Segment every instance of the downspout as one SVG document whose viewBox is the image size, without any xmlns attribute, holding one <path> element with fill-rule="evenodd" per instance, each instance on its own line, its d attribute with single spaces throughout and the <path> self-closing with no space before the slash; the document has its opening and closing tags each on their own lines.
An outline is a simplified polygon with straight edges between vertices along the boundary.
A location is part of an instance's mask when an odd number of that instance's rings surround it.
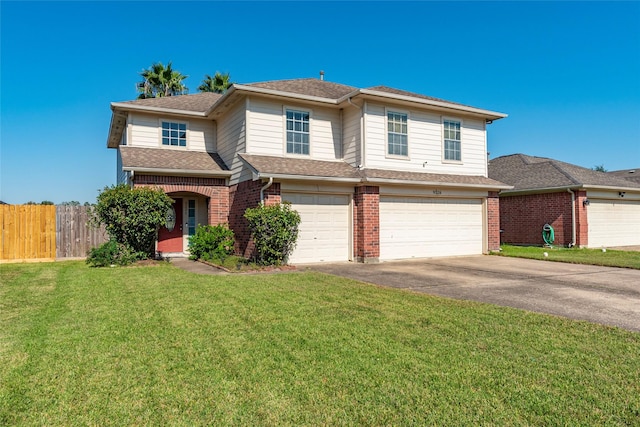
<svg viewBox="0 0 640 427">
<path fill-rule="evenodd" d="M 364 127 L 364 109 L 351 101 L 351 96 L 347 99 L 349 104 L 357 108 L 361 111 L 360 126 L 360 152 L 361 156 L 360 161 L 358 165 L 356 165 L 359 169 L 364 166 L 365 153 L 364 134 L 365 136 Z"/>
<path fill-rule="evenodd" d="M 570 248 L 575 246 L 576 244 L 576 220 L 575 199 L 575 193 L 569 188 L 567 188 L 567 190 L 571 195 L 572 220 L 572 238 L 571 243 L 567 246 Z"/>
<path fill-rule="evenodd" d="M 273 183 L 273 177 L 270 177 L 268 182 L 262 187 L 261 186 L 260 195 L 260 203 L 263 204 L 264 204 L 264 190 L 265 190 L 270 187 Z"/>
</svg>

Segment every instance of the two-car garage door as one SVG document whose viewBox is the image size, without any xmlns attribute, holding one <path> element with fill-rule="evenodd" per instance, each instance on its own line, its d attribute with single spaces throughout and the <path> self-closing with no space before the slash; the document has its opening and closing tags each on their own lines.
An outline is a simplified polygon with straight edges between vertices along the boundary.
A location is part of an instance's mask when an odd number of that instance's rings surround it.
<svg viewBox="0 0 640 427">
<path fill-rule="evenodd" d="M 483 248 L 483 208 L 481 199 L 456 199 L 413 197 L 387 197 L 380 198 L 380 259 L 385 260 L 418 257 L 429 257 L 452 256 L 482 254 Z"/>
<path fill-rule="evenodd" d="M 593 199 L 590 198 L 590 204 L 587 208 L 588 234 L 588 247 L 617 246 L 640 245 L 640 201 Z"/>
</svg>

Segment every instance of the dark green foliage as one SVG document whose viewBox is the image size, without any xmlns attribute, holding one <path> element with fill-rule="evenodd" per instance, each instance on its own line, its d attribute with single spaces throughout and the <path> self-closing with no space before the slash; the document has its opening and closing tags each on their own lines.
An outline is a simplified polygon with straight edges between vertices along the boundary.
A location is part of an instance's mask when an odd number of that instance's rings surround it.
<svg viewBox="0 0 640 427">
<path fill-rule="evenodd" d="M 157 231 L 166 221 L 166 214 L 173 201 L 162 190 L 146 187 L 130 188 L 122 183 L 116 186 L 106 187 L 98 197 L 94 212 L 96 221 L 105 225 L 106 231 L 112 240 L 129 247 L 133 253 L 144 253 L 146 257 L 153 257 L 155 250 L 155 243 Z"/>
<path fill-rule="evenodd" d="M 86 263 L 94 267 L 105 267 L 113 265 L 117 265 L 121 266 L 130 264 L 145 257 L 145 253 L 135 253 L 126 245 L 118 243 L 113 240 L 111 240 L 98 247 L 90 249 L 87 255 Z"/>
<path fill-rule="evenodd" d="M 257 262 L 266 265 L 280 265 L 286 263 L 289 256 L 295 247 L 298 235 L 298 227 L 300 223 L 300 217 L 297 211 L 291 209 L 290 204 L 284 203 L 275 205 L 266 206 L 262 204 L 255 208 L 248 208 L 245 212 L 244 216 L 247 220 L 253 237 L 257 253 Z"/>
<path fill-rule="evenodd" d="M 234 243 L 235 243 L 233 231 L 224 224 L 214 226 L 210 225 L 203 226 L 199 224 L 194 235 L 189 237 L 189 250 L 191 255 L 190 259 L 200 259 L 211 260 L 216 259 L 223 260 L 233 253 Z"/>
</svg>

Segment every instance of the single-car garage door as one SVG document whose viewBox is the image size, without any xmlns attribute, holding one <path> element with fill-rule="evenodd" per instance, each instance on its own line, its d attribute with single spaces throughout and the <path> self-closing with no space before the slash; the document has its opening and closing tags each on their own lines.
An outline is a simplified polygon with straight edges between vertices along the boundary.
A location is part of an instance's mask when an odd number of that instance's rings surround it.
<svg viewBox="0 0 640 427">
<path fill-rule="evenodd" d="M 282 199 L 291 202 L 293 209 L 299 212 L 301 220 L 297 245 L 289 260 L 292 263 L 310 263 L 328 261 L 349 261 L 349 237 L 350 223 L 349 208 L 350 196 L 344 195 L 311 194 L 299 193 L 282 193 Z"/>
<path fill-rule="evenodd" d="M 381 197 L 380 204 L 380 259 L 400 259 L 416 257 L 428 257 L 451 256 L 481 254 L 483 250 L 483 208 L 481 199 L 442 199 L 411 197 Z"/>
<path fill-rule="evenodd" d="M 588 247 L 615 246 L 640 245 L 640 202 L 636 201 L 616 200 L 594 199 L 589 198 L 590 203 L 587 209 L 588 233 Z"/>
</svg>

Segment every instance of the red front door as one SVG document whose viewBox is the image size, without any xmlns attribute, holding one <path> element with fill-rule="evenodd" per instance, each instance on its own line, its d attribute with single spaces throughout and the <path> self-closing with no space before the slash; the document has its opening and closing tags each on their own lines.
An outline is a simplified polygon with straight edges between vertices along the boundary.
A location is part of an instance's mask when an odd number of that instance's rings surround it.
<svg viewBox="0 0 640 427">
<path fill-rule="evenodd" d="M 161 227 L 158 234 L 158 252 L 165 253 L 170 253 L 183 252 L 183 227 L 182 229 L 183 221 L 183 206 L 181 198 L 174 198 L 175 202 L 173 206 L 175 213 L 175 222 L 172 230 L 169 230 L 166 225 Z"/>
</svg>

